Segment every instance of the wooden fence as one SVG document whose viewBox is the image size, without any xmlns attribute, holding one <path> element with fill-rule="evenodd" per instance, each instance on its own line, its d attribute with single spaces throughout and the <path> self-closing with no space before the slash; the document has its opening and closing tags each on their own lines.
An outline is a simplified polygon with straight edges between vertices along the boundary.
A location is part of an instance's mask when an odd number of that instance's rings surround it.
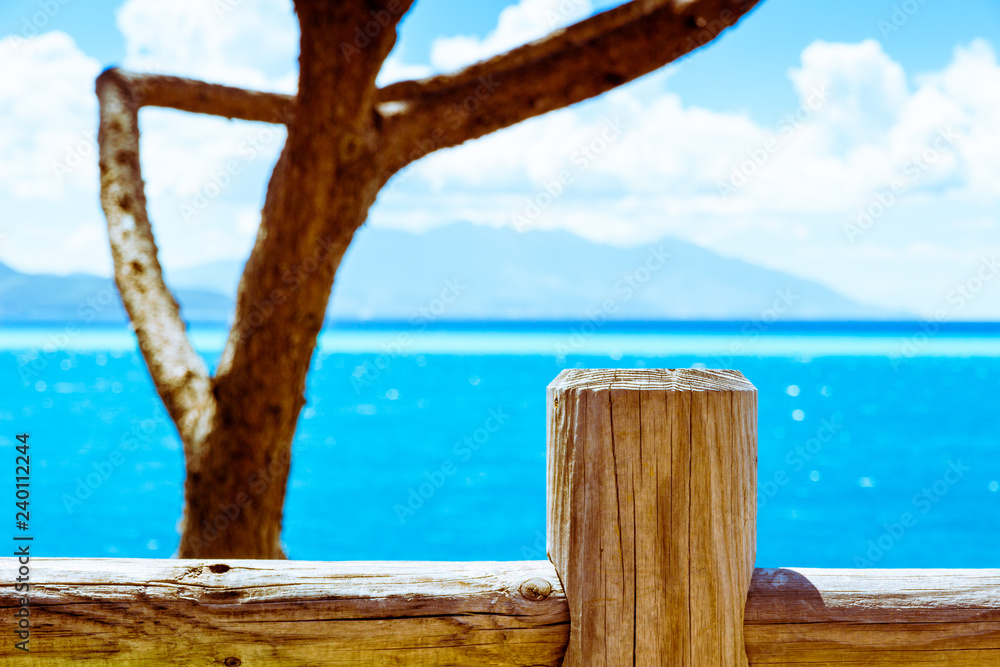
<svg viewBox="0 0 1000 667">
<path fill-rule="evenodd" d="M 316 665 L 670 666 L 727 667 L 742 665 L 1000 665 L 1000 570 L 903 570 L 753 569 L 755 547 L 756 459 L 756 390 L 739 372 L 703 370 L 566 370 L 548 387 L 548 561 L 492 562 L 320 562 L 38 558 L 30 560 L 30 601 L 26 608 L 14 588 L 18 559 L 6 557 L 0 593 L 5 638 L 0 665 L 205 665 L 247 666 Z M 15 650 L 20 612 L 29 609 L 30 652 Z"/>
</svg>

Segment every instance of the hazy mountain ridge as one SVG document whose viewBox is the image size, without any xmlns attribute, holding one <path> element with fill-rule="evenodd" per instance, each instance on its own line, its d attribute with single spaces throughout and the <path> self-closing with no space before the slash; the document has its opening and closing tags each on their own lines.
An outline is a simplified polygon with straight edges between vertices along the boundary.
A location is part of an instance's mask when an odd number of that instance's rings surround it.
<svg viewBox="0 0 1000 667">
<path fill-rule="evenodd" d="M 114 279 L 79 273 L 60 276 L 49 274 L 22 274 L 0 263 L 0 320 L 7 322 L 73 322 L 83 324 L 102 324 L 125 323 L 127 319 Z M 193 321 L 224 322 L 230 317 L 232 302 L 230 298 L 211 290 L 197 289 L 177 289 L 173 292 L 182 305 L 185 317 Z"/>
<path fill-rule="evenodd" d="M 457 223 L 421 234 L 366 227 L 359 230 L 341 266 L 327 316 L 347 320 L 492 320 L 665 319 L 749 320 L 884 319 L 903 315 L 856 303 L 821 284 L 718 255 L 689 243 L 669 239 L 648 247 L 624 249 L 591 243 L 570 233 L 557 231 L 516 231 Z M 84 274 L 64 276 L 22 274 L 0 264 L 0 317 L 8 321 L 45 321 L 122 322 L 126 319 L 112 280 Z M 236 288 L 244 263 L 232 261 L 164 272 L 181 305 L 185 319 L 201 322 L 226 322 L 231 316 Z"/>
</svg>

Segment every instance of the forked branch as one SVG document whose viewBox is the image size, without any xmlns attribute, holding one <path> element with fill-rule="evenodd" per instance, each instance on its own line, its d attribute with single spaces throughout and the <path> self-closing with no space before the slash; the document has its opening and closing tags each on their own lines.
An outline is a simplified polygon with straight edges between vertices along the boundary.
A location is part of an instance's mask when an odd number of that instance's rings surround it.
<svg viewBox="0 0 1000 667">
<path fill-rule="evenodd" d="M 177 302 L 165 284 L 157 257 L 157 250 L 147 212 L 139 161 L 139 134 L 134 91 L 127 80 L 112 69 L 97 78 L 97 93 L 100 104 L 100 125 L 99 138 L 101 185 L 101 201 L 107 220 L 116 281 L 126 310 L 133 324 L 139 344 L 156 387 L 187 448 L 193 443 L 202 418 L 212 405 L 209 376 L 203 361 L 190 344 Z"/>
<path fill-rule="evenodd" d="M 141 74 L 114 68 L 105 72 L 101 78 L 114 79 L 125 96 L 126 101 L 137 109 L 146 106 L 164 107 L 185 111 L 245 120 L 287 124 L 291 120 L 295 97 L 291 95 L 249 90 L 173 76 L 154 74 Z"/>
<path fill-rule="evenodd" d="M 392 84 L 382 89 L 378 97 L 384 116 L 386 164 L 392 173 L 429 152 L 463 143 L 539 115 L 591 98 L 651 72 L 712 40 L 756 5 L 759 0 L 635 0 L 553 33 L 547 37 L 452 74 Z"/>
</svg>

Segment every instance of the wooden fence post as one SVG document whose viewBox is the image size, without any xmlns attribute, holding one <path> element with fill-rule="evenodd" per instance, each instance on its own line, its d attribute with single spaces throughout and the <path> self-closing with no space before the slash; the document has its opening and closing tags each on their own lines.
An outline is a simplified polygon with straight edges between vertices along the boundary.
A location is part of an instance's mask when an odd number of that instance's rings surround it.
<svg viewBox="0 0 1000 667">
<path fill-rule="evenodd" d="M 673 667 L 747 667 L 743 633 L 744 610 L 755 558 L 756 508 L 756 389 L 736 370 L 565 370 L 548 386 L 548 551 L 565 590 L 570 609 L 571 631 L 564 667 L 669 665 Z"/>
</svg>

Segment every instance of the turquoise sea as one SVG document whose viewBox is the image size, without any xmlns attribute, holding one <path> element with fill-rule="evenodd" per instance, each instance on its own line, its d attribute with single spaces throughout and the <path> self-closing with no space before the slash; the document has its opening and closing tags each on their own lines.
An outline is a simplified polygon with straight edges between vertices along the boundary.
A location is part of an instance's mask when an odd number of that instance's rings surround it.
<svg viewBox="0 0 1000 667">
<path fill-rule="evenodd" d="M 758 566 L 873 567 L 997 567 L 1000 550 L 1000 326 L 861 323 L 748 326 L 744 323 L 630 324 L 547 323 L 515 325 L 467 324 L 417 331 L 398 325 L 344 325 L 324 331 L 308 383 L 308 396 L 295 443 L 283 538 L 290 558 L 329 560 L 378 559 L 493 560 L 544 558 L 545 490 L 545 387 L 564 367 L 706 367 L 739 369 L 759 390 Z M 179 442 L 154 391 L 132 335 L 124 328 L 70 330 L 54 326 L 0 330 L 0 440 L 7 463 L 0 471 L 7 488 L 13 489 L 15 433 L 30 432 L 33 553 L 55 556 L 170 557 L 177 549 L 184 466 Z M 222 329 L 194 328 L 194 344 L 212 366 L 225 339 Z M 502 424 L 492 433 L 483 428 L 491 415 Z"/>
</svg>

